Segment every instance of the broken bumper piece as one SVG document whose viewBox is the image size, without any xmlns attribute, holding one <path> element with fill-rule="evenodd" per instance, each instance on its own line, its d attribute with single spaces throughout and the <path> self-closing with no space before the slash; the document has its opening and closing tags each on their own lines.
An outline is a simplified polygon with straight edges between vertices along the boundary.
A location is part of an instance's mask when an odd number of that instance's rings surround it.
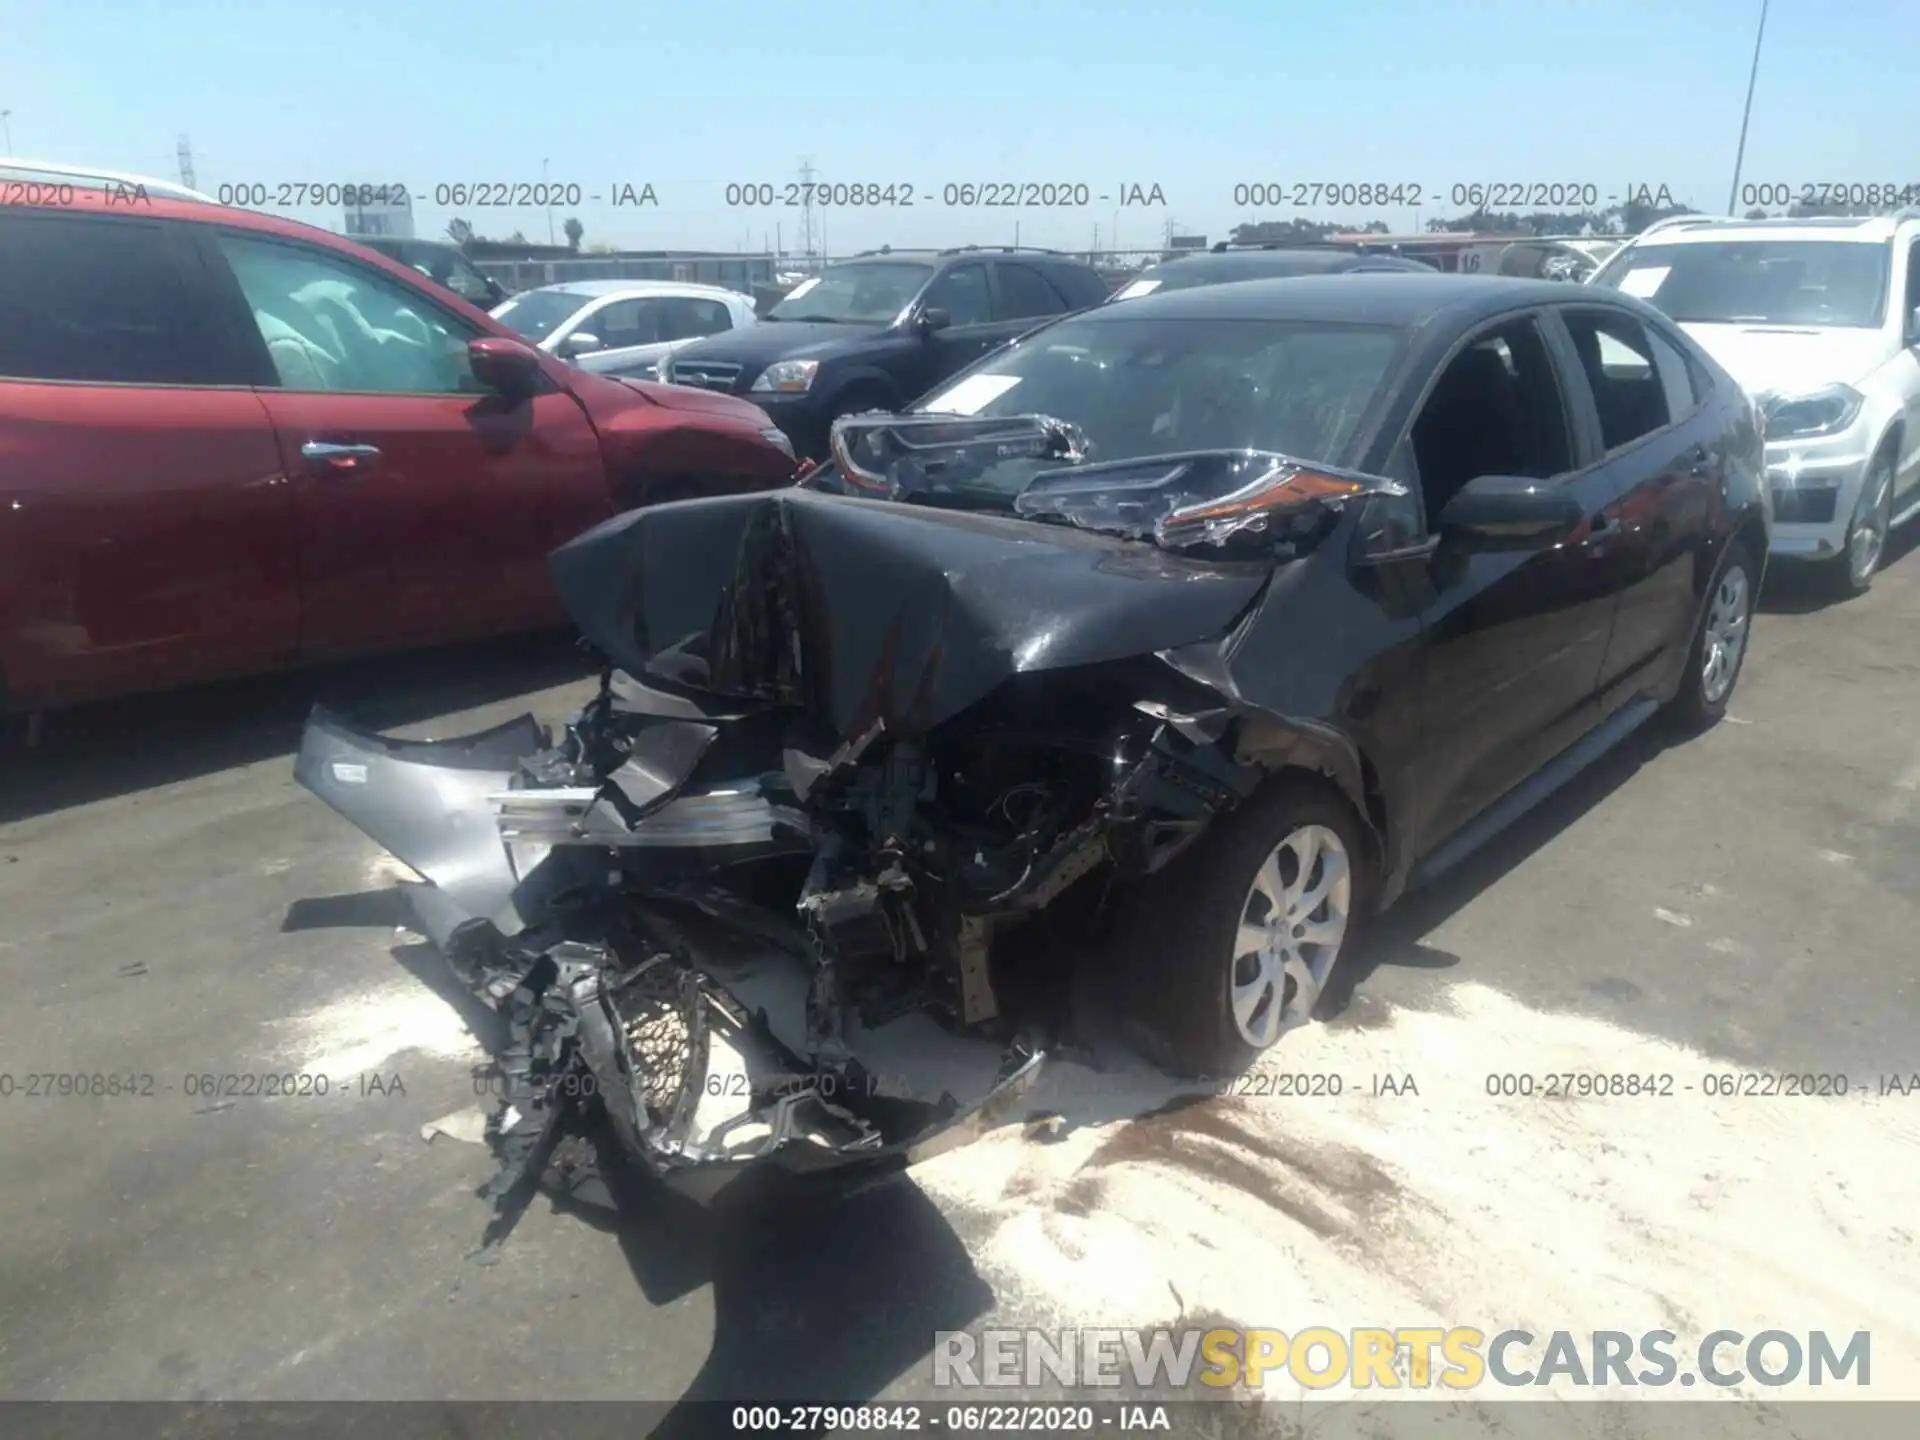
<svg viewBox="0 0 1920 1440">
<path fill-rule="evenodd" d="M 896 1069 L 881 1079 L 850 1050 L 808 1055 L 805 1004 L 750 1006 L 717 976 L 731 957 L 699 955 L 671 914 L 687 893 L 671 876 L 649 883 L 653 858 L 674 853 L 762 855 L 806 828 L 805 816 L 770 801 L 748 780 L 689 794 L 684 788 L 704 745 L 651 757 L 637 819 L 608 793 L 619 783 L 555 785 L 547 733 L 528 716 L 467 738 L 407 742 L 360 730 L 317 708 L 304 732 L 295 778 L 424 878 L 401 885 L 420 926 L 464 986 L 501 1016 L 507 1041 L 496 1060 L 503 1083 L 487 1134 L 502 1167 L 488 1189 L 503 1228 L 541 1185 L 579 1202 L 616 1208 L 621 1184 L 608 1162 L 630 1164 L 702 1204 L 761 1190 L 820 1181 L 840 1189 L 882 1178 L 1009 1121 L 1045 1060 L 1019 1043 L 1000 1051 L 986 1091 L 965 1103 L 939 1083 L 920 1088 Z M 743 949 L 767 951 L 766 911 L 760 928 L 736 926 Z M 775 956 L 798 975 L 801 961 Z"/>
</svg>

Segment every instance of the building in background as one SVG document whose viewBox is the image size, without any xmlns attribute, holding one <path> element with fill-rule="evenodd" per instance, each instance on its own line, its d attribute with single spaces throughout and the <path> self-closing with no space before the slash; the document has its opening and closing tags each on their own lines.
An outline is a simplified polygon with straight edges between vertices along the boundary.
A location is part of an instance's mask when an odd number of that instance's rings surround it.
<svg viewBox="0 0 1920 1440">
<path fill-rule="evenodd" d="M 382 184 L 365 187 L 373 192 L 378 203 L 364 205 L 350 204 L 345 207 L 343 233 L 349 237 L 381 237 L 397 239 L 416 239 L 410 198 L 402 191 L 395 193 L 390 186 Z"/>
</svg>

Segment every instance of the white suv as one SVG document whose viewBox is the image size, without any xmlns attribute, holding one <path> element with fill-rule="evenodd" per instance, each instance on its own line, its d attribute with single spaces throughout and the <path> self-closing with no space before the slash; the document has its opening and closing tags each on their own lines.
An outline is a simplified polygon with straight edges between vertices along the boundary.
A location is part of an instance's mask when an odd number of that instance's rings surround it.
<svg viewBox="0 0 1920 1440">
<path fill-rule="evenodd" d="M 1590 280 L 1648 299 L 1702 344 L 1759 403 L 1766 422 L 1766 454 L 1774 512 L 1772 554 L 1817 562 L 1841 591 L 1858 594 L 1869 586 L 1892 528 L 1920 512 L 1920 208 L 1888 217 L 1733 220 L 1685 216 L 1655 224 L 1612 256 Z"/>
</svg>

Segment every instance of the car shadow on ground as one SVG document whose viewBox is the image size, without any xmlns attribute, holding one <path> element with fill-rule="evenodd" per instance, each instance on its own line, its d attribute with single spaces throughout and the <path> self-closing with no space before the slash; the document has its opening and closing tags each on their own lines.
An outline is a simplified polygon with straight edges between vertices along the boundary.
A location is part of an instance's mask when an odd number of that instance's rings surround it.
<svg viewBox="0 0 1920 1440">
<path fill-rule="evenodd" d="M 1384 965 L 1438 970 L 1461 964 L 1461 957 L 1424 943 L 1425 937 L 1600 804 L 1656 756 L 1687 739 L 1661 716 L 1655 717 L 1456 866 L 1420 888 L 1409 892 L 1376 920 L 1353 954 L 1344 957 L 1330 980 L 1317 1014 L 1331 1023 L 1365 1024 L 1364 985 Z"/>
<path fill-rule="evenodd" d="M 1845 594 L 1841 588 L 1810 565 L 1774 562 L 1767 569 L 1758 606 L 1759 613 L 1808 614 L 1846 603 L 1855 597 Z M 1899 563 L 1920 545 L 1920 518 L 1894 531 L 1888 539 L 1879 569 L 1883 571 Z"/>
<path fill-rule="evenodd" d="M 591 674 L 591 664 L 569 632 L 554 631 L 401 654 L 154 695 L 128 697 L 44 714 L 36 744 L 27 746 L 20 717 L 11 718 L 0 741 L 0 824 L 294 753 L 309 709 L 319 702 L 377 730 L 400 727 L 559 685 Z"/>
<path fill-rule="evenodd" d="M 931 1354 L 937 1332 L 963 1329 L 994 1309 L 994 1292 L 975 1270 L 965 1242 L 917 1185 L 897 1174 L 856 1192 L 749 1195 L 712 1210 L 691 1203 L 627 1165 L 604 1163 L 618 1153 L 608 1143 L 600 1168 L 618 1204 L 616 1213 L 547 1193 L 535 1201 L 614 1237 L 635 1283 L 649 1303 L 662 1308 L 701 1287 L 711 1285 L 715 1332 L 709 1355 L 656 1435 L 705 1435 L 714 1421 L 698 1402 L 843 1404 L 870 1398 Z M 487 1055 L 498 1054 L 507 1039 L 501 1017 L 463 986 L 431 943 L 415 940 L 391 947 L 393 959 L 454 1008 Z M 406 906 L 397 889 L 298 900 L 290 907 L 282 929 L 390 927 L 405 922 Z M 475 1198 L 475 1227 L 484 1222 L 485 1204 Z"/>
</svg>

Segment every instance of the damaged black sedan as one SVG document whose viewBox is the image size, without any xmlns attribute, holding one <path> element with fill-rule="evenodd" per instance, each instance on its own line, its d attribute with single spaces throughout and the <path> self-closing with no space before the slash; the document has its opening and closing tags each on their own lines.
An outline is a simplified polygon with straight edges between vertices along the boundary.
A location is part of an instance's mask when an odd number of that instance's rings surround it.
<svg viewBox="0 0 1920 1440">
<path fill-rule="evenodd" d="M 496 1124 L 507 1191 L 549 1167 L 571 1126 L 601 1124 L 652 1174 L 706 1196 L 753 1166 L 845 1177 L 897 1168 L 1007 1117 L 1043 1062 L 1051 1037 L 1021 1003 L 1022 940 L 1068 922 L 1098 936 L 1110 983 L 1162 1064 L 1179 1073 L 1230 1074 L 1311 1016 L 1368 915 L 1464 855 L 1659 710 L 1701 727 L 1726 711 L 1768 542 L 1760 433 L 1751 404 L 1691 341 L 1638 301 L 1520 279 L 1354 275 L 1263 281 L 1155 296 L 1057 321 L 989 357 L 905 414 L 863 414 L 836 423 L 832 459 L 791 490 L 655 506 L 613 519 L 555 553 L 552 575 L 603 672 L 600 691 L 555 742 L 529 719 L 463 740 L 399 742 L 315 713 L 298 778 L 423 877 L 409 888 L 421 924 L 465 982 L 507 1017 L 510 1097 Z"/>
</svg>

